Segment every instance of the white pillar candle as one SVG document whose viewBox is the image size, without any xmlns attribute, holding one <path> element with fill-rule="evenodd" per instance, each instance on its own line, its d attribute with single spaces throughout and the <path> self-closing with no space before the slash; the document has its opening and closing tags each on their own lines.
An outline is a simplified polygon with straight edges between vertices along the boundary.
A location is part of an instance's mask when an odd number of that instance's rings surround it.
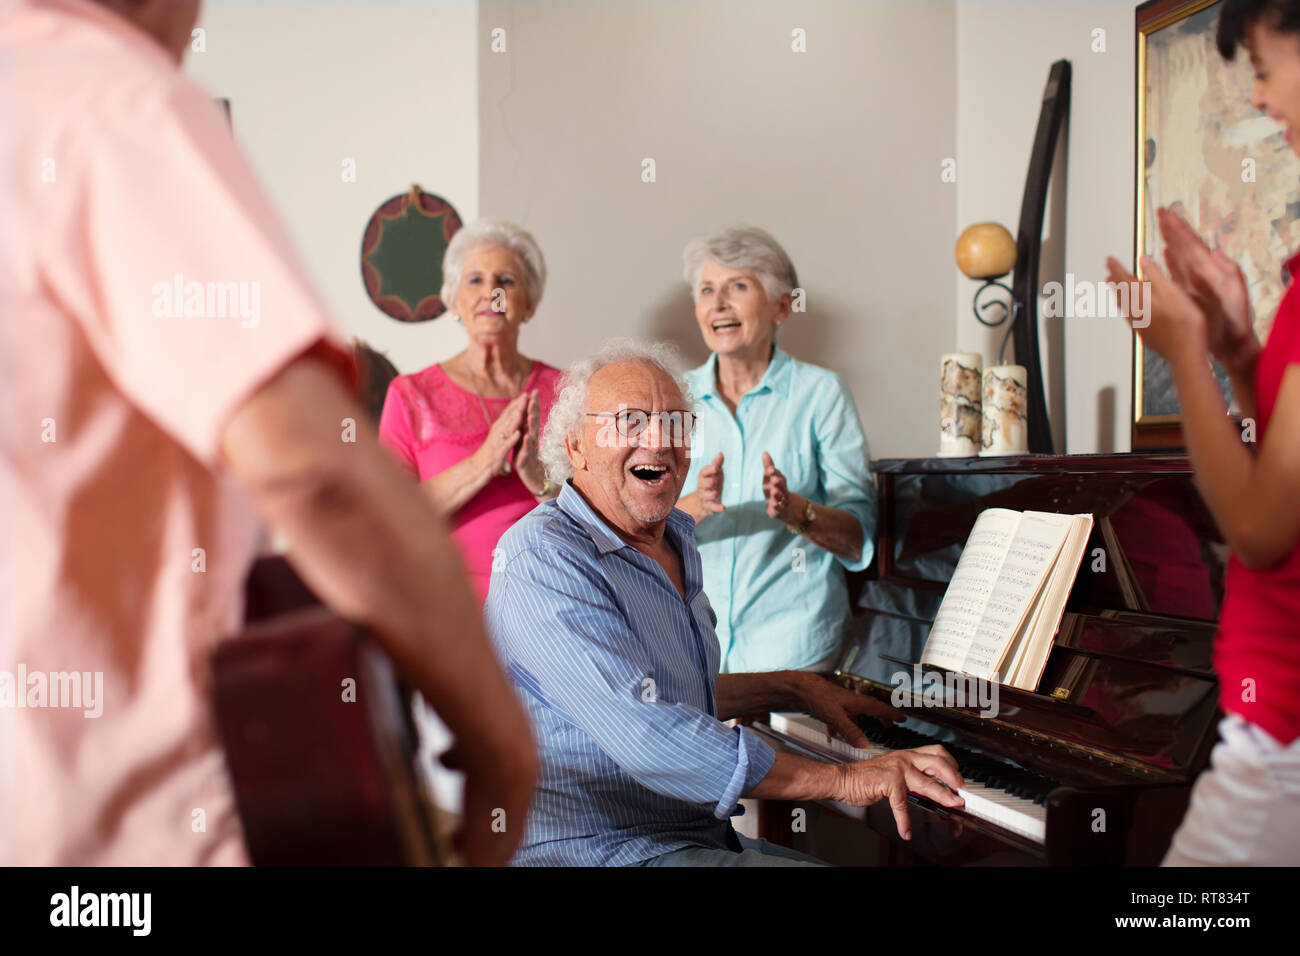
<svg viewBox="0 0 1300 956">
<path fill-rule="evenodd" d="M 1027 375 L 1025 367 L 1016 365 L 992 366 L 984 372 L 982 411 L 982 449 L 980 454 L 984 456 L 1027 454 Z"/>
<path fill-rule="evenodd" d="M 979 453 L 981 445 L 981 379 L 982 357 L 977 353 L 947 353 L 940 357 L 940 420 L 939 457 L 973 456 Z"/>
</svg>

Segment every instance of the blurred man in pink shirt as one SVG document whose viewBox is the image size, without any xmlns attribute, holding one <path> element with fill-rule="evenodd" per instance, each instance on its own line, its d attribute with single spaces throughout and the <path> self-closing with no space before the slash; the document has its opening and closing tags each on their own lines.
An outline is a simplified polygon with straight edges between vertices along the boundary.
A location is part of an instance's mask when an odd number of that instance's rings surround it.
<svg viewBox="0 0 1300 956">
<path fill-rule="evenodd" d="M 493 832 L 493 809 L 523 821 L 537 765 L 530 729 L 485 639 L 478 606 L 442 522 L 366 429 L 342 441 L 344 420 L 365 421 L 347 388 L 335 331 L 213 101 L 177 69 L 198 14 L 198 0 L 18 0 L 2 29 L 0 103 L 15 114 L 0 119 L 17 132 L 12 168 L 0 172 L 16 185 L 14 227 L 0 231 L 6 264 L 0 275 L 0 665 L 0 862 L 48 864 L 187 864 L 247 862 L 210 710 L 208 656 L 215 642 L 241 627 L 243 583 L 260 535 L 257 512 L 290 539 L 293 564 L 334 610 L 366 625 L 453 731 L 467 777 L 463 852 L 470 863 L 506 863 L 522 828 Z M 79 675 L 79 706 L 59 706 L 53 682 Z"/>
</svg>

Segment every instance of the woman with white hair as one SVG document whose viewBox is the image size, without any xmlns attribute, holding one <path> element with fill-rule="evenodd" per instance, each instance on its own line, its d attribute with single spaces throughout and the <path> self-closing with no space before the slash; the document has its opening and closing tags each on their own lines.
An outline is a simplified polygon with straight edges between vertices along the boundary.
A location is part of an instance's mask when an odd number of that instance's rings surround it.
<svg viewBox="0 0 1300 956">
<path fill-rule="evenodd" d="M 795 359 L 776 346 L 777 329 L 790 317 L 798 282 L 791 259 L 771 235 L 757 228 L 734 228 L 689 242 L 684 251 L 685 278 L 692 290 L 697 321 L 712 357 L 686 376 L 696 400 L 697 425 L 692 444 L 692 466 L 678 507 L 694 516 L 707 594 L 716 613 L 725 673 L 788 669 L 831 670 L 852 621 L 844 572 L 864 569 L 873 557 L 876 491 L 869 468 L 869 452 L 852 394 L 839 374 Z"/>
<path fill-rule="evenodd" d="M 544 258 L 534 238 L 518 225 L 498 219 L 480 219 L 456 232 L 444 255 L 442 300 L 467 330 L 468 347 L 448 360 L 393 380 L 388 390 L 380 422 L 380 439 L 420 482 L 450 522 L 481 600 L 487 596 L 493 552 L 502 533 L 542 500 L 555 496 L 560 489 L 546 478 L 538 450 L 539 437 L 554 400 L 561 371 L 518 352 L 520 328 L 533 317 L 542 296 L 546 274 Z"/>
</svg>

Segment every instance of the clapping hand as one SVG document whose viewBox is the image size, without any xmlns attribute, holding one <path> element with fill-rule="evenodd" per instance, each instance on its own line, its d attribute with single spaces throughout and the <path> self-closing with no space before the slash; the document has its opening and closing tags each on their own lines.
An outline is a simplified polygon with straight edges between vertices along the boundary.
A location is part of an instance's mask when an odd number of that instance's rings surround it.
<svg viewBox="0 0 1300 956">
<path fill-rule="evenodd" d="M 1141 336 L 1143 344 L 1172 364 L 1181 354 L 1199 359 L 1208 355 L 1207 321 L 1204 313 L 1187 292 L 1165 274 L 1151 257 L 1143 256 L 1142 261 L 1150 296 L 1142 295 L 1146 312 L 1135 322 L 1134 296 L 1130 296 L 1128 313 L 1125 317 Z M 1138 289 L 1142 284 L 1113 257 L 1107 257 L 1108 280 L 1117 284 L 1128 284 L 1129 289 Z"/>
<path fill-rule="evenodd" d="M 785 521 L 790 498 L 785 476 L 776 468 L 769 453 L 764 451 L 762 458 L 764 467 L 763 491 L 765 496 L 768 516 L 780 520 Z"/>
<path fill-rule="evenodd" d="M 530 393 L 521 393 L 512 400 L 492 424 L 484 441 L 476 453 L 482 461 L 485 469 L 493 476 L 508 474 L 510 470 L 509 457 L 524 437 L 526 425 L 525 416 L 528 409 Z"/>
<path fill-rule="evenodd" d="M 1191 297 L 1206 317 L 1208 345 L 1212 355 L 1234 376 L 1250 378 L 1261 347 L 1254 332 L 1248 288 L 1241 268 L 1220 249 L 1211 250 L 1184 219 L 1167 208 L 1161 208 L 1157 213 L 1161 233 L 1166 243 L 1166 261 L 1171 279 Z"/>
<path fill-rule="evenodd" d="M 719 452 L 711 462 L 700 470 L 697 483 L 698 506 L 707 514 L 716 514 L 726 509 L 721 500 L 724 479 L 723 470 L 723 453 Z"/>
<path fill-rule="evenodd" d="M 524 413 L 524 429 L 516 450 L 515 459 L 515 467 L 521 481 L 534 496 L 540 495 L 545 486 L 546 474 L 539 455 L 540 425 L 540 401 L 536 389 L 526 393 L 527 400 Z"/>
</svg>

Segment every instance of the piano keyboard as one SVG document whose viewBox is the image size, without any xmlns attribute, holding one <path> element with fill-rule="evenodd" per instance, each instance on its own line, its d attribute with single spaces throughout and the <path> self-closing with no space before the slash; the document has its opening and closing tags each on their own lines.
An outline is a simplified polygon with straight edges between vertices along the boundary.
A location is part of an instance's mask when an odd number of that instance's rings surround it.
<svg viewBox="0 0 1300 956">
<path fill-rule="evenodd" d="M 950 812 L 964 813 L 999 826 L 1039 844 L 1046 841 L 1046 797 L 1055 784 L 1039 776 L 955 746 L 926 738 L 905 728 L 890 727 L 869 718 L 859 718 L 859 724 L 872 743 L 866 749 L 855 748 L 839 738 L 827 738 L 827 726 L 822 722 L 804 714 L 772 713 L 770 721 L 771 730 L 790 738 L 809 744 L 815 751 L 839 757 L 846 761 L 865 760 L 901 749 L 909 749 L 931 743 L 941 743 L 956 759 L 966 785 L 957 794 L 965 800 L 964 808 Z M 856 816 L 864 814 L 861 808 L 847 808 Z"/>
</svg>

